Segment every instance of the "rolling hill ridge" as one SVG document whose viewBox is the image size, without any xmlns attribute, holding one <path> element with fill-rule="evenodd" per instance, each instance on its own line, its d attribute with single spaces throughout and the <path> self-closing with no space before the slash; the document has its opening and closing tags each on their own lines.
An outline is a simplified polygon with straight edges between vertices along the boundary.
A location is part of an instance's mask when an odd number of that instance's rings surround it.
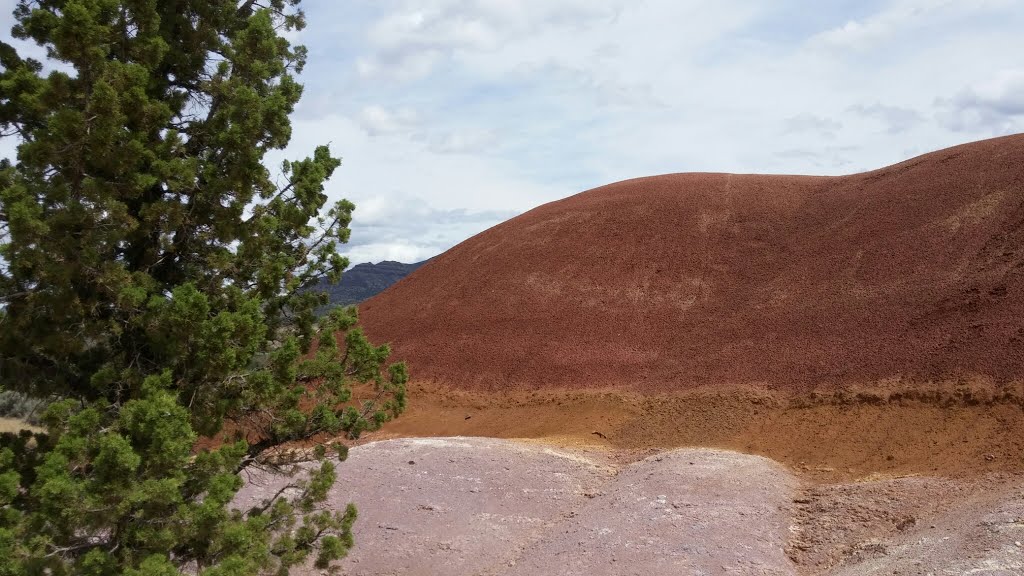
<svg viewBox="0 0 1024 576">
<path fill-rule="evenodd" d="M 653 392 L 732 384 L 784 390 L 885 381 L 925 382 L 965 376 L 1007 383 L 1024 377 L 1024 134 L 977 142 L 935 152 L 875 171 L 840 177 L 779 176 L 690 173 L 635 179 L 600 187 L 532 210 L 461 243 L 362 306 L 361 318 L 369 336 L 392 345 L 396 356 L 408 360 L 417 379 L 473 390 L 611 387 Z"/>
</svg>

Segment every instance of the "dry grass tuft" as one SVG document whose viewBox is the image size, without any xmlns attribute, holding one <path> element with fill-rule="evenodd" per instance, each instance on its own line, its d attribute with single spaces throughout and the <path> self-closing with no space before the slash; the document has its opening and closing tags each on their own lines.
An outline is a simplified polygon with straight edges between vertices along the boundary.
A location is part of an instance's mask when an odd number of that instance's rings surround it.
<svg viewBox="0 0 1024 576">
<path fill-rule="evenodd" d="M 29 424 L 22 420 L 14 418 L 4 417 L 0 417 L 0 433 L 17 433 L 22 430 L 27 429 L 36 432 L 42 432 L 43 429 Z"/>
</svg>

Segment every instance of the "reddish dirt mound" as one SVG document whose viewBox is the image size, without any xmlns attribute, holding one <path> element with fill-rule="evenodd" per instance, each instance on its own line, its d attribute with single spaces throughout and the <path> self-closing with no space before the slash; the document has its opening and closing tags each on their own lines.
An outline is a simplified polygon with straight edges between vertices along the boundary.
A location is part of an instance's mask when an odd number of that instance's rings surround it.
<svg viewBox="0 0 1024 576">
<path fill-rule="evenodd" d="M 459 388 L 496 391 L 514 388 L 626 388 L 649 393 L 729 384 L 795 391 L 845 384 L 869 385 L 880 380 L 922 382 L 977 375 L 999 384 L 1024 377 L 1024 134 L 969 144 L 929 154 L 881 170 L 843 177 L 677 174 L 632 180 L 598 188 L 540 207 L 471 238 L 437 258 L 362 307 L 362 321 L 373 340 L 391 342 L 397 357 L 408 360 L 417 378 Z"/>
</svg>

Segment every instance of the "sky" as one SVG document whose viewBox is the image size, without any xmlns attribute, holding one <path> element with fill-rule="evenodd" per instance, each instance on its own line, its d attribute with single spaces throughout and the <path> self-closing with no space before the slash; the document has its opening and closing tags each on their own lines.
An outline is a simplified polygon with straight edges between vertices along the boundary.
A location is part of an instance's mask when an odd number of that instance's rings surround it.
<svg viewBox="0 0 1024 576">
<path fill-rule="evenodd" d="M 473 235 L 541 204 L 622 179 L 680 171 L 838 175 L 876 169 L 927 152 L 964 142 L 1024 131 L 1024 0 L 304 0 L 308 27 L 294 38 L 309 48 L 304 97 L 293 117 L 293 137 L 288 149 L 269 160 L 303 157 L 325 142 L 344 162 L 326 188 L 331 198 L 347 198 L 356 204 L 351 242 L 343 250 L 354 263 L 393 260 L 412 262 L 432 257 Z M 0 0 L 7 30 L 13 0 Z"/>
</svg>

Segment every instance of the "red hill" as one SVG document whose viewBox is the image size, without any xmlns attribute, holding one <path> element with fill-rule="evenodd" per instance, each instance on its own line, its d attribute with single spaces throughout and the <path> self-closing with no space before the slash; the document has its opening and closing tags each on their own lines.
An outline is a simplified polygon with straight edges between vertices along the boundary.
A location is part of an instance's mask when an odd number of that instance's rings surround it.
<svg viewBox="0 0 1024 576">
<path fill-rule="evenodd" d="M 847 383 L 866 384 L 893 377 L 916 382 L 959 376 L 981 376 L 1003 382 L 1024 377 L 1024 134 L 948 148 L 872 172 L 840 177 L 677 174 L 631 180 L 601 187 L 537 208 L 461 243 L 362 306 L 362 321 L 373 340 L 391 342 L 397 357 L 408 360 L 417 379 L 476 389 L 519 387 L 623 387 L 660 392 L 708 385 L 747 384 L 783 389 Z"/>
</svg>

